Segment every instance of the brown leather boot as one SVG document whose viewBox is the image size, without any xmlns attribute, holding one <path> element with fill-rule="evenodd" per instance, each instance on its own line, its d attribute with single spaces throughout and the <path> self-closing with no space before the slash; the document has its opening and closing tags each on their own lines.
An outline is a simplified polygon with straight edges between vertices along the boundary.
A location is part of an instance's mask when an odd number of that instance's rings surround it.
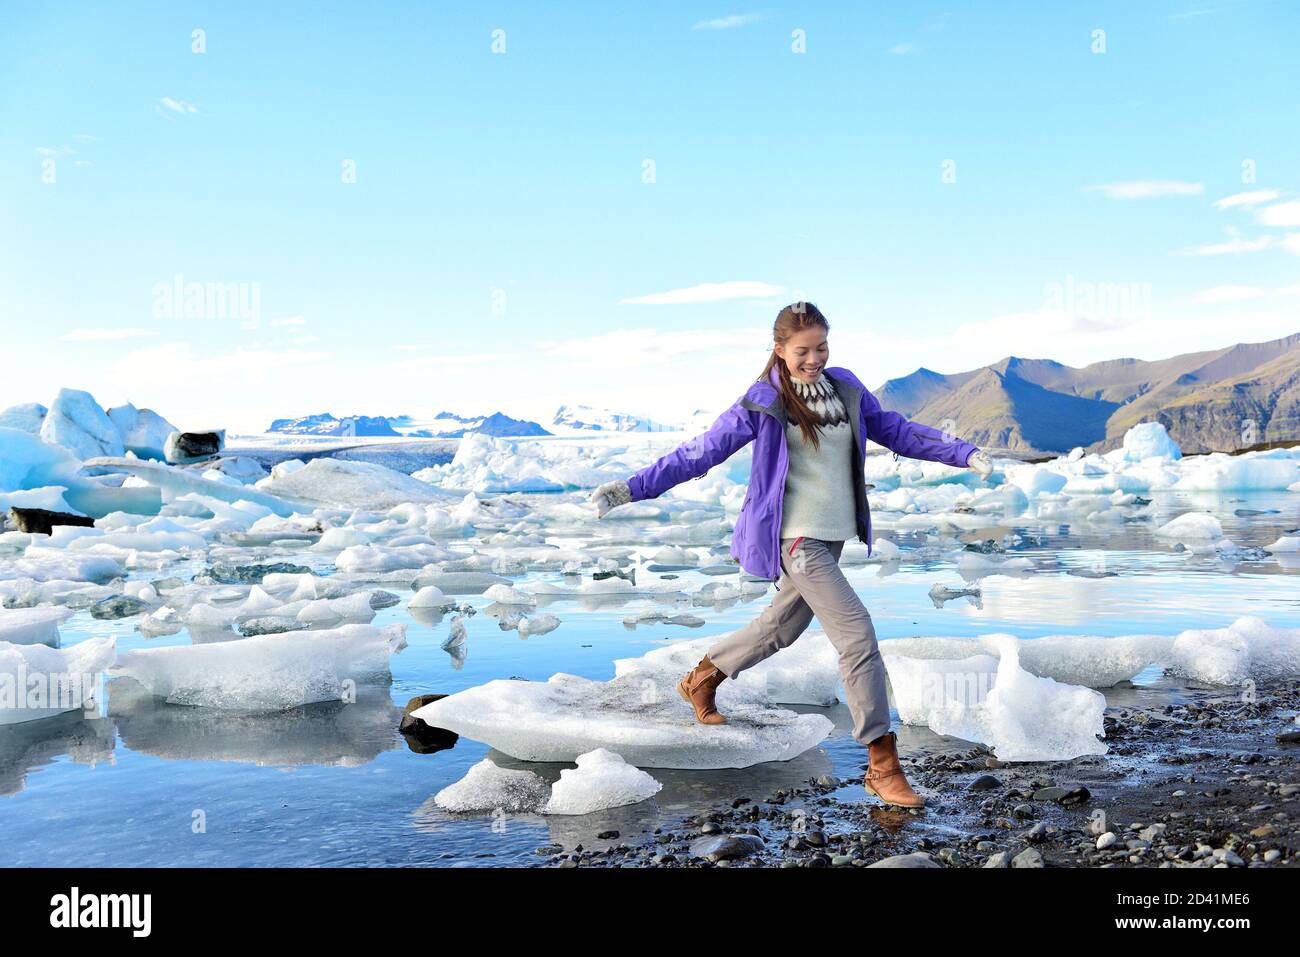
<svg viewBox="0 0 1300 957">
<path fill-rule="evenodd" d="M 726 718 L 717 711 L 714 703 L 716 688 L 727 676 L 705 655 L 700 663 L 676 685 L 680 695 L 693 706 L 697 721 L 704 724 L 717 724 L 726 723 Z"/>
<path fill-rule="evenodd" d="M 904 807 L 924 807 L 924 799 L 912 789 L 906 778 L 897 756 L 896 732 L 890 731 L 868 745 L 869 757 L 869 767 L 864 778 L 864 786 L 867 792 L 880 798 L 884 803 Z"/>
</svg>

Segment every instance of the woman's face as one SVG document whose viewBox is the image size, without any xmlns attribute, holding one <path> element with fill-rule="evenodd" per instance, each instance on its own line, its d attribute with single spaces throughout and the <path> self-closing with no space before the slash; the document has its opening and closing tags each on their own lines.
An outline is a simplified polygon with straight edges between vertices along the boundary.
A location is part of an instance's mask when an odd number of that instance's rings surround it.
<svg viewBox="0 0 1300 957">
<path fill-rule="evenodd" d="M 826 331 L 820 326 L 814 325 L 790 336 L 784 344 L 777 344 L 775 348 L 778 355 L 785 363 L 792 378 L 797 378 L 807 383 L 815 382 L 828 360 L 829 352 Z"/>
</svg>

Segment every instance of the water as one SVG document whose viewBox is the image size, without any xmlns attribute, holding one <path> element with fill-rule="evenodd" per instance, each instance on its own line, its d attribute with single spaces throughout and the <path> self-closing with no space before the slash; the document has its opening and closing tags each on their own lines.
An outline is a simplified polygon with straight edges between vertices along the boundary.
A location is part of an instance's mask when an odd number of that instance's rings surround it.
<svg viewBox="0 0 1300 957">
<path fill-rule="evenodd" d="M 836 729 L 822 745 L 789 762 L 718 771 L 651 770 L 664 789 L 648 802 L 582 817 L 447 814 L 431 798 L 489 753 L 500 765 L 529 768 L 552 782 L 566 765 L 521 763 L 468 739 L 435 754 L 415 754 L 395 729 L 407 699 L 430 692 L 449 693 L 502 676 L 545 680 L 558 670 L 601 680 L 613 676 L 612 659 L 641 655 L 668 640 L 720 633 L 746 623 L 770 601 L 770 596 L 720 607 L 683 607 L 707 620 L 700 630 L 661 625 L 625 628 L 626 603 L 555 600 L 539 606 L 562 618 L 559 630 L 524 640 L 482 612 L 467 620 L 468 654 L 460 668 L 439 647 L 449 623 L 423 624 L 399 606 L 379 611 L 374 624 L 407 621 L 408 649 L 393 657 L 391 686 L 365 689 L 356 705 L 323 704 L 276 715 L 235 715 L 154 703 L 126 681 L 113 682 L 98 719 L 72 715 L 0 729 L 0 861 L 9 866 L 253 865 L 257 866 L 414 865 L 466 866 L 539 863 L 539 845 L 603 846 L 596 834 L 616 829 L 625 842 L 670 826 L 686 815 L 741 796 L 756 798 L 824 774 L 860 776 L 866 752 L 849 737 L 850 717 L 843 704 L 827 711 Z M 1178 552 L 1151 534 L 1158 525 L 1188 509 L 1210 509 L 1239 546 L 1265 545 L 1300 525 L 1300 495 L 1277 493 L 1155 494 L 1160 513 L 1151 521 L 1103 527 L 992 517 L 988 520 L 1040 538 L 1041 544 L 1014 550 L 1036 563 L 1032 574 L 983 580 L 980 607 L 963 597 L 937 610 L 926 594 L 936 581 L 956 587 L 964 583 L 949 560 L 845 568 L 884 640 L 911 635 L 972 635 L 1003 630 L 1019 635 L 1173 633 L 1189 628 L 1221 627 L 1248 613 L 1285 628 L 1300 626 L 1299 558 L 1233 564 Z M 116 634 L 119 650 L 187 642 L 185 634 L 145 640 L 130 620 L 103 623 L 80 611 L 62 627 L 65 646 L 95 635 Z M 637 525 L 606 522 L 564 531 L 555 541 L 639 541 Z M 1129 690 L 1105 692 L 1112 706 L 1151 696 L 1175 700 L 1178 691 L 1156 673 L 1143 673 Z M 329 572 L 317 553 L 258 548 L 222 551 L 243 561 L 296 560 Z M 900 749 L 907 753 L 959 744 L 922 728 L 900 727 Z M 204 564 L 193 562 L 136 577 L 188 576 Z M 876 534 L 889 534 L 898 516 L 876 512 Z M 1236 509 L 1278 510 L 1273 514 L 1236 516 Z M 559 573 L 536 573 L 520 578 L 560 581 Z M 689 588 L 715 579 L 689 572 Z M 468 597 L 480 609 L 490 604 L 480 596 Z"/>
</svg>

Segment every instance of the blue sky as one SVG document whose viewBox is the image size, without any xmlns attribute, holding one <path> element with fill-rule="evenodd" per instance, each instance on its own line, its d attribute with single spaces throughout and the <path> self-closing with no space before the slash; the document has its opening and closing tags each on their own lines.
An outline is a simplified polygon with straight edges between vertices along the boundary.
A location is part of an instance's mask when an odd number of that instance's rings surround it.
<svg viewBox="0 0 1300 957">
<path fill-rule="evenodd" d="M 1155 0 L 1139 3 L 716 4 L 710 3 L 5 4 L 0 42 L 0 330 L 14 357 L 0 381 L 0 406 L 51 399 L 61 385 L 90 390 L 105 407 L 127 401 L 156 409 L 181 427 L 253 431 L 291 414 L 509 413 L 547 421 L 560 402 L 600 405 L 672 419 L 698 409 L 721 411 L 762 368 L 776 311 L 798 297 L 814 300 L 831 319 L 831 363 L 850 366 L 870 387 L 920 367 L 956 373 L 1014 354 L 1080 364 L 1123 356 L 1153 358 L 1300 332 L 1300 66 L 1300 7 L 1284 0 Z M 180 278 L 203 289 L 239 283 L 251 308 L 238 317 L 168 311 L 160 290 Z"/>
</svg>

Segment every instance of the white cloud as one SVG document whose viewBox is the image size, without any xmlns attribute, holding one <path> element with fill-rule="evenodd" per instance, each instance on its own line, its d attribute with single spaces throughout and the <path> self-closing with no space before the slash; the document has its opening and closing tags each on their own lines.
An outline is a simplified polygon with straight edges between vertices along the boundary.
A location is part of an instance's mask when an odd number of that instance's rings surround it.
<svg viewBox="0 0 1300 957">
<path fill-rule="evenodd" d="M 1083 191 L 1097 191 L 1112 199 L 1122 199 L 1126 200 L 1170 196 L 1199 195 L 1204 192 L 1204 184 L 1170 180 L 1139 180 L 1087 186 Z"/>
<path fill-rule="evenodd" d="M 665 331 L 648 327 L 616 330 L 596 336 L 584 336 L 561 340 L 541 340 L 534 343 L 538 353 L 548 357 L 570 361 L 616 363 L 625 366 L 657 365 L 670 360 L 688 357 L 695 361 L 706 361 L 710 355 L 728 356 L 766 344 L 770 349 L 771 329 L 716 330 L 706 329 Z"/>
<path fill-rule="evenodd" d="M 732 15 L 699 21 L 692 26 L 691 30 L 699 30 L 708 29 L 715 30 L 735 28 L 764 18 L 759 14 L 743 14 L 741 15 Z"/>
<path fill-rule="evenodd" d="M 1258 287 L 1228 285 L 1224 285 L 1200 291 L 1192 297 L 1192 301 L 1199 303 L 1216 303 L 1235 302 L 1263 298 L 1269 295 L 1269 291 Z"/>
<path fill-rule="evenodd" d="M 107 328 L 83 328 L 69 331 L 59 338 L 63 341 L 100 341 L 124 339 L 158 335 L 157 331 L 143 328 L 123 328 L 119 329 Z"/>
<path fill-rule="evenodd" d="M 198 108 L 193 104 L 186 101 L 164 96 L 160 98 L 159 102 L 167 109 L 178 114 L 194 114 L 199 112 Z"/>
<path fill-rule="evenodd" d="M 916 44 L 911 42 L 904 42 L 895 45 L 888 48 L 887 52 L 894 55 L 905 55 L 919 51 L 920 47 Z"/>
<path fill-rule="evenodd" d="M 463 371 L 473 366 L 492 365 L 503 365 L 512 360 L 521 360 L 520 364 L 523 365 L 524 356 L 500 353 L 462 354 L 439 353 L 433 355 L 417 356 L 386 363 L 387 368 L 408 370 L 415 369 L 443 368 L 449 370 Z"/>
<path fill-rule="evenodd" d="M 1290 252 L 1296 255 L 1300 255 L 1300 233 L 1292 233 L 1281 239 L 1281 245 Z"/>
<path fill-rule="evenodd" d="M 643 296 L 620 299 L 620 304 L 690 304 L 754 298 L 766 299 L 786 295 L 784 287 L 768 283 L 753 281 L 728 281 L 715 283 L 701 283 L 691 286 Z"/>
<path fill-rule="evenodd" d="M 1286 227 L 1300 226 L 1300 201 L 1293 201 L 1268 206 L 1255 213 L 1256 222 L 1262 225 Z"/>
<path fill-rule="evenodd" d="M 1233 194 L 1212 203 L 1215 209 L 1223 209 L 1240 207 L 1248 209 L 1260 204 L 1270 202 L 1277 199 L 1282 195 L 1280 191 L 1274 190 L 1258 190 Z"/>
<path fill-rule="evenodd" d="M 1266 235 L 1254 240 L 1249 240 L 1236 236 L 1223 243 L 1201 245 L 1175 253 L 1177 255 L 1202 256 L 1229 255 L 1239 255 L 1258 251 L 1271 247 L 1275 241 L 1274 237 Z"/>
</svg>

